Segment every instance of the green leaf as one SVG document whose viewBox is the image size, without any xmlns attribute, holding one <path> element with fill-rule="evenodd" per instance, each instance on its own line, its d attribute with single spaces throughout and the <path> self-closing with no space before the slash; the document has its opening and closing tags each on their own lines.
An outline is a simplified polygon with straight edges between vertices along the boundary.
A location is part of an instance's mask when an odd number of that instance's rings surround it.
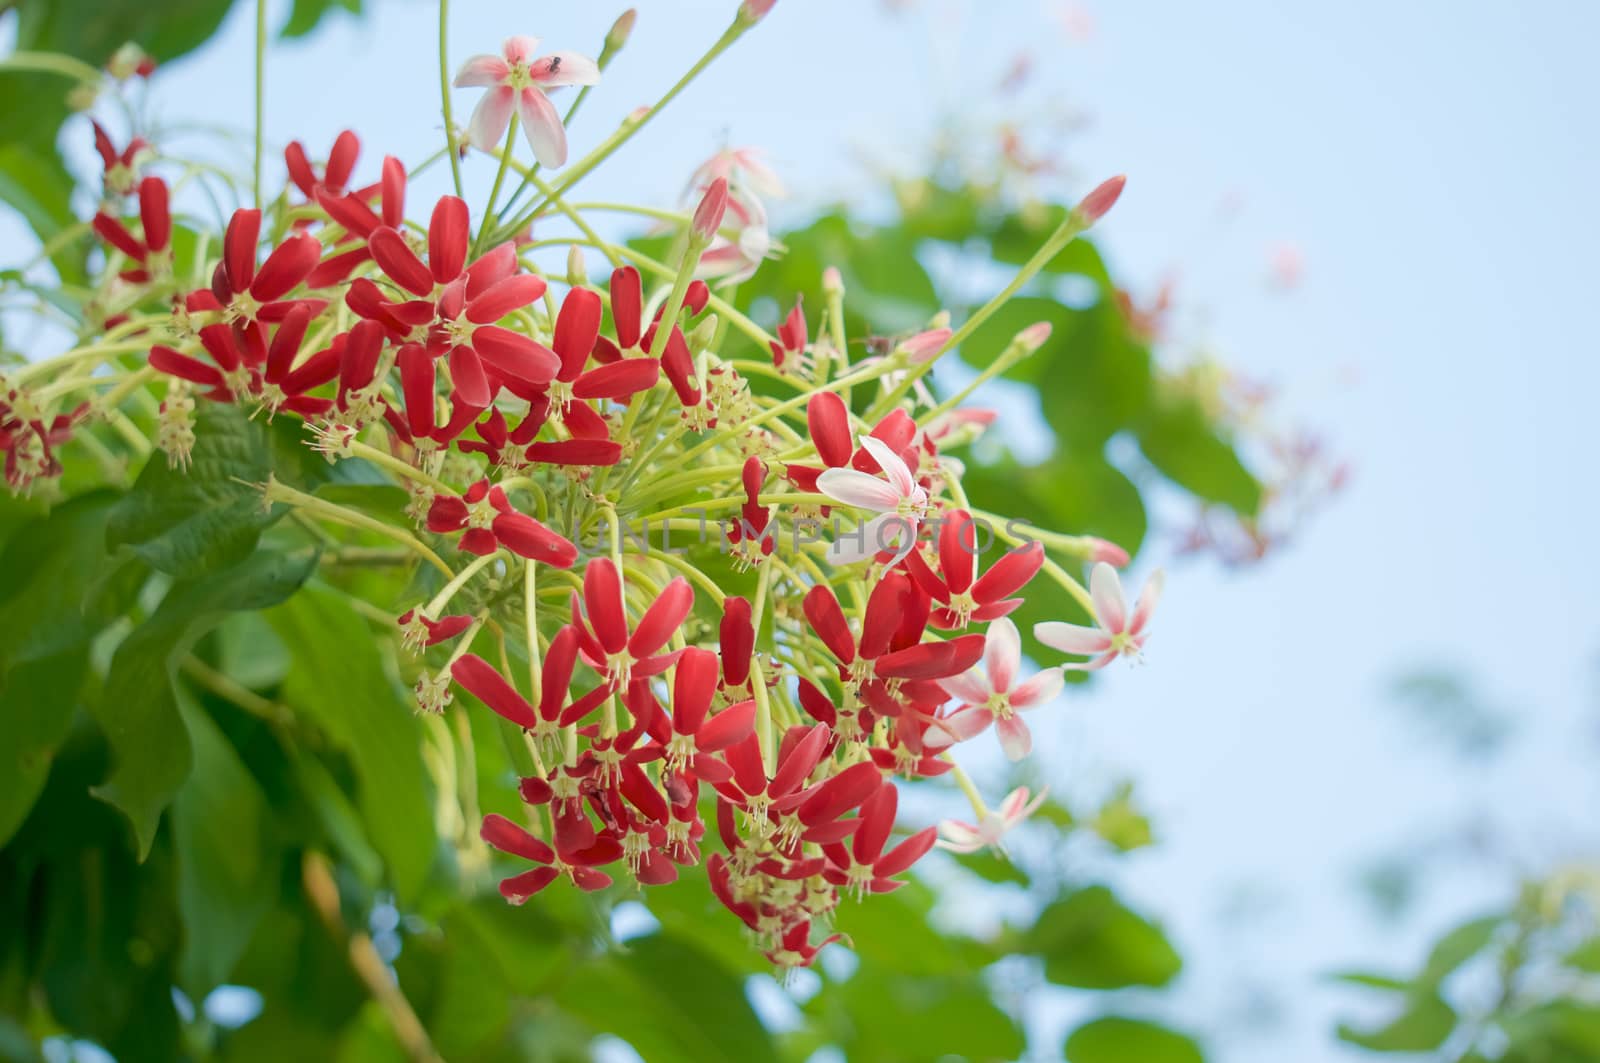
<svg viewBox="0 0 1600 1063">
<path fill-rule="evenodd" d="M 32 807 L 50 769 L 51 760 L 70 728 L 87 665 L 90 640 L 117 615 L 134 592 L 139 571 L 107 558 L 102 547 L 106 518 L 117 496 L 109 492 L 95 492 L 71 500 L 18 528 L 0 552 L 0 844 L 9 839 Z"/>
<path fill-rule="evenodd" d="M 992 239 L 992 251 L 996 262 L 1020 264 L 1029 260 L 1049 237 L 1066 219 L 1068 208 L 1057 203 L 1011 214 L 1002 220 Z M 1113 287 L 1103 260 L 1092 241 L 1080 236 L 1067 245 L 1044 266 L 1044 273 L 1085 275 L 1107 292 Z"/>
<path fill-rule="evenodd" d="M 1088 989 L 1113 989 L 1131 986 L 1164 986 L 1180 972 L 1182 960 L 1159 928 L 1121 904 L 1110 890 L 1102 886 L 1087 887 L 1052 903 L 1023 937 L 1023 948 L 1044 957 L 1046 977 L 1055 984 Z"/>
<path fill-rule="evenodd" d="M 1124 314 L 1112 300 L 1106 298 L 1086 310 L 1073 312 L 1052 334 L 1051 341 L 1028 361 L 1036 363 L 1042 413 L 1065 445 L 1080 452 L 1098 454 L 1108 438 L 1145 418 L 1154 392 L 1152 359 L 1147 345 L 1130 332 Z"/>
<path fill-rule="evenodd" d="M 1493 915 L 1472 920 L 1457 927 L 1438 940 L 1431 952 L 1417 984 L 1433 987 L 1437 985 L 1452 973 L 1487 947 L 1505 921 L 1502 916 Z"/>
<path fill-rule="evenodd" d="M 1424 991 L 1410 996 L 1401 1012 L 1384 1025 L 1368 1030 L 1361 1030 L 1346 1024 L 1339 1025 L 1338 1035 L 1341 1039 L 1373 1051 L 1390 1052 L 1430 1052 L 1436 1050 L 1448 1039 L 1456 1024 L 1456 1013 L 1436 992 Z"/>
<path fill-rule="evenodd" d="M 1141 449 L 1154 466 L 1175 483 L 1203 499 L 1227 506 L 1242 516 L 1254 515 L 1260 507 L 1262 494 L 1261 485 L 1245 467 L 1231 446 L 1219 437 L 1198 405 L 1186 401 L 1161 403 L 1152 409 L 1148 418 L 1136 429 Z"/>
<path fill-rule="evenodd" d="M 279 35 L 285 38 L 296 38 L 308 35 L 320 25 L 323 19 L 336 10 L 343 10 L 359 17 L 362 9 L 361 0 L 294 0 L 290 15 Z"/>
<path fill-rule="evenodd" d="M 376 640 L 363 619 L 332 589 L 315 585 L 267 617 L 290 651 L 294 664 L 283 686 L 281 700 L 314 719 L 351 759 L 360 785 L 357 800 L 373 845 L 385 860 L 397 892 L 406 901 L 414 900 L 435 858 L 435 837 L 429 780 L 420 754 L 421 730 L 408 698 L 402 696 L 386 670 Z"/>
<path fill-rule="evenodd" d="M 610 1032 L 624 1039 L 652 1063 L 678 1061 L 742 1063 L 775 1058 L 775 1045 L 745 999 L 742 980 L 694 943 L 665 933 L 630 941 L 625 952 L 577 967 L 557 989 L 557 1000 L 565 1010 L 586 1020 L 597 1032 Z"/>
<path fill-rule="evenodd" d="M 134 486 L 112 514 L 106 543 L 110 548 L 126 545 L 154 568 L 178 577 L 192 576 L 237 562 L 252 552 L 262 530 L 274 517 L 263 504 L 260 487 L 273 472 L 270 442 L 264 429 L 233 404 L 204 403 L 198 408 L 193 461 L 188 469 L 172 468 L 159 454 L 147 463 Z"/>
<path fill-rule="evenodd" d="M 1100 837 L 1119 851 L 1126 852 L 1150 845 L 1153 839 L 1151 826 L 1148 818 L 1138 809 L 1133 800 L 1133 789 L 1131 784 L 1120 785 L 1108 801 L 1099 809 L 1090 826 Z"/>
<path fill-rule="evenodd" d="M 77 222 L 69 205 L 73 181 L 56 152 L 32 147 L 21 141 L 0 144 L 0 199 L 14 208 L 43 243 Z M 80 281 L 84 275 L 81 249 L 62 248 L 51 258 L 60 276 L 66 282 Z"/>
<path fill-rule="evenodd" d="M 317 563 L 316 554 L 284 555 L 262 551 L 236 567 L 172 586 L 153 615 L 126 637 L 113 656 L 104 689 L 93 708 L 117 761 L 114 773 L 93 793 L 122 810 L 134 826 L 140 859 L 149 853 L 160 815 L 192 771 L 192 745 L 174 696 L 173 679 L 176 663 L 192 642 L 229 612 L 264 608 L 284 600 L 307 579 Z"/>
<path fill-rule="evenodd" d="M 1327 976 L 1330 980 L 1356 986 L 1395 992 L 1408 992 L 1411 988 L 1411 983 L 1404 979 L 1371 972 L 1349 971 L 1332 973 Z"/>
<path fill-rule="evenodd" d="M 228 978 L 260 921 L 278 895 L 280 850 L 273 835 L 270 810 L 260 787 L 211 718 L 185 694 L 179 694 L 178 705 L 194 751 L 195 770 L 176 795 L 172 809 L 173 840 L 178 860 L 178 895 L 186 929 L 179 967 L 180 985 L 196 1001 Z"/>
<path fill-rule="evenodd" d="M 954 855 L 955 860 L 967 870 L 987 881 L 994 883 L 1012 883 L 1027 885 L 1029 881 L 1028 875 L 1021 867 L 1010 860 L 988 849 L 972 853 Z"/>
<path fill-rule="evenodd" d="M 1567 954 L 1564 960 L 1565 965 L 1590 973 L 1600 973 L 1600 938 L 1595 938 L 1579 946 Z"/>
<path fill-rule="evenodd" d="M 982 981 L 971 974 L 925 977 L 881 973 L 865 965 L 847 982 L 831 984 L 807 1005 L 806 1012 L 816 1016 L 851 1063 L 893 1063 L 961 1057 L 971 1060 L 1008 1060 L 1022 1058 L 1026 1045 L 1022 1030 L 993 1001 Z"/>
<path fill-rule="evenodd" d="M 1203 1053 L 1192 1038 L 1151 1022 L 1124 1017 L 1106 1016 L 1092 1021 L 1076 1029 L 1068 1038 L 1065 1047 L 1065 1058 L 1071 1063 L 1204 1063 Z"/>
<path fill-rule="evenodd" d="M 1040 348 L 1007 372 L 1006 379 L 1035 383 L 1060 359 L 1070 355 L 1067 349 L 1079 312 L 1052 299 L 1036 296 L 1018 296 L 1005 303 L 977 328 L 959 347 L 960 360 L 977 369 L 987 368 L 998 358 L 1020 331 L 1038 322 L 1051 324 L 1051 336 Z"/>
</svg>

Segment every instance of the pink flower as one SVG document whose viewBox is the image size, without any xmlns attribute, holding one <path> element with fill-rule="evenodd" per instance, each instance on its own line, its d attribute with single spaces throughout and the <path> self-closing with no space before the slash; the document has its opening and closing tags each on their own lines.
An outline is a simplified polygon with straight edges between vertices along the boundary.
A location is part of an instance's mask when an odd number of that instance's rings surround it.
<svg viewBox="0 0 1600 1063">
<path fill-rule="evenodd" d="M 1043 791 L 1030 802 L 1028 787 L 1018 787 L 1005 796 L 997 810 L 986 813 L 977 825 L 951 819 L 942 820 L 938 827 L 941 837 L 937 844 L 941 848 L 958 853 L 973 853 L 985 848 L 993 848 L 1001 853 L 1005 853 L 1004 836 L 1044 804 L 1048 791 Z"/>
<path fill-rule="evenodd" d="M 559 51 L 534 59 L 539 38 L 514 35 L 503 43 L 502 56 L 477 55 L 464 62 L 453 83 L 457 87 L 485 87 L 491 90 L 482 97 L 472 113 L 467 130 L 469 143 L 480 150 L 492 151 L 504 137 L 514 106 L 522 123 L 524 134 L 539 163 L 550 168 L 564 165 L 567 158 L 567 142 L 562 120 L 544 90 L 571 85 L 592 85 L 598 83 L 601 71 L 593 60 L 573 52 Z"/>
<path fill-rule="evenodd" d="M 896 562 L 914 547 L 918 528 L 928 503 L 927 491 L 917 484 L 906 464 L 887 443 L 871 435 L 860 437 L 860 444 L 876 462 L 887 478 L 883 479 L 855 468 L 829 468 L 817 477 L 817 490 L 838 502 L 879 513 L 857 530 L 854 537 L 840 536 L 829 550 L 829 561 L 834 564 L 854 564 L 893 546 Z"/>
<path fill-rule="evenodd" d="M 1025 682 L 1016 682 L 1021 662 L 1020 636 L 1013 622 L 1003 617 L 989 624 L 981 669 L 978 665 L 957 676 L 938 680 L 945 692 L 963 703 L 925 736 L 925 746 L 939 748 L 977 736 L 993 722 L 1004 750 L 1011 761 L 1019 760 L 1031 750 L 1031 733 L 1019 713 L 1050 701 L 1061 691 L 1065 678 L 1061 667 L 1045 669 Z"/>
<path fill-rule="evenodd" d="M 1163 573 L 1159 570 L 1153 574 L 1136 601 L 1133 611 L 1129 614 L 1119 575 L 1109 563 L 1098 562 L 1091 572 L 1090 589 L 1095 608 L 1096 628 L 1054 621 L 1037 624 L 1034 629 L 1035 637 L 1044 644 L 1065 653 L 1092 656 L 1088 662 L 1068 664 L 1065 668 L 1076 670 L 1097 670 L 1119 656 L 1138 658 L 1148 637 L 1147 626 L 1163 585 Z"/>
</svg>

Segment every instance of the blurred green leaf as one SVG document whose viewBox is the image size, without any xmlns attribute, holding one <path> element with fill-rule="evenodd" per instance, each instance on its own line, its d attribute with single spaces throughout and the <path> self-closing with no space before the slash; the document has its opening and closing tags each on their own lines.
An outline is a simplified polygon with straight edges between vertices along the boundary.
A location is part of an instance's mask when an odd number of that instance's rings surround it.
<svg viewBox="0 0 1600 1063">
<path fill-rule="evenodd" d="M 1372 1051 L 1391 1052 L 1430 1052 L 1439 1048 L 1449 1037 L 1455 1026 L 1457 1017 L 1454 1011 L 1436 992 L 1425 991 L 1408 997 L 1402 1010 L 1392 1019 L 1380 1026 L 1364 1030 L 1345 1024 L 1339 1026 L 1338 1035 L 1341 1039 Z"/>
<path fill-rule="evenodd" d="M 1564 961 L 1568 966 L 1590 973 L 1600 973 L 1600 938 L 1595 938 L 1575 948 L 1565 956 Z"/>
<path fill-rule="evenodd" d="M 284 682 L 281 700 L 312 718 L 352 760 L 359 780 L 358 803 L 374 846 L 383 856 L 398 893 L 404 901 L 414 900 L 435 857 L 435 835 L 428 777 L 420 754 L 421 730 L 410 705 L 391 680 L 366 622 L 331 588 L 313 586 L 267 616 L 297 662 Z"/>
<path fill-rule="evenodd" d="M 1022 933 L 1022 948 L 1044 957 L 1046 977 L 1055 984 L 1087 989 L 1114 989 L 1132 986 L 1163 986 L 1180 972 L 1182 960 L 1159 928 L 1125 906 L 1105 886 L 1091 886 L 1057 900 L 1045 909 L 1032 928 Z"/>
<path fill-rule="evenodd" d="M 556 998 L 563 1008 L 588 1022 L 598 1032 L 609 1032 L 621 1037 L 652 1063 L 677 1061 L 742 1063 L 775 1058 L 776 1047 L 745 999 L 742 980 L 694 943 L 665 933 L 629 941 L 625 951 L 579 966 L 556 988 Z"/>
<path fill-rule="evenodd" d="M 193 749 L 174 697 L 173 674 L 178 660 L 192 642 L 229 612 L 264 608 L 284 600 L 306 580 L 318 562 L 314 552 L 291 556 L 261 551 L 237 566 L 173 585 L 152 616 L 126 637 L 113 656 L 103 694 L 91 706 L 115 754 L 116 768 L 110 778 L 93 792 L 123 811 L 134 826 L 140 859 L 149 853 L 160 815 L 191 772 Z"/>
<path fill-rule="evenodd" d="M 334 11 L 341 10 L 357 16 L 362 12 L 362 0 L 294 0 L 289 18 L 279 33 L 283 38 L 296 38 L 308 35 L 313 31 Z"/>
<path fill-rule="evenodd" d="M 1071 1063 L 1204 1063 L 1204 1057 L 1198 1045 L 1188 1036 L 1147 1021 L 1107 1015 L 1077 1028 L 1068 1038 L 1065 1045 L 1065 1058 Z"/>
<path fill-rule="evenodd" d="M 211 718 L 184 693 L 177 701 L 194 751 L 194 771 L 175 796 L 172 809 L 173 842 L 178 856 L 178 896 L 185 926 L 184 946 L 179 965 L 180 984 L 195 1001 L 226 980 L 276 896 L 279 882 L 279 849 L 273 834 L 270 810 L 260 788 Z"/>
<path fill-rule="evenodd" d="M 1436 986 L 1452 973 L 1487 947 L 1506 921 L 1498 914 L 1468 921 L 1458 926 L 1438 940 L 1431 952 L 1418 982 L 1423 985 Z"/>
<path fill-rule="evenodd" d="M 1153 839 L 1151 825 L 1148 818 L 1136 806 L 1133 799 L 1133 788 L 1131 784 L 1122 784 L 1097 812 L 1090 827 L 1105 841 L 1120 851 L 1127 852 L 1150 845 Z"/>
<path fill-rule="evenodd" d="M 1205 500 L 1227 506 L 1242 516 L 1254 515 L 1261 505 L 1261 486 L 1238 458 L 1231 446 L 1219 437 L 1198 405 L 1190 402 L 1163 401 L 1154 406 L 1137 430 L 1141 450 L 1156 468 L 1180 486 Z"/>
<path fill-rule="evenodd" d="M 1018 1059 L 1026 1050 L 1022 1031 L 992 1000 L 982 982 L 971 975 L 919 976 L 880 973 L 865 966 L 847 982 L 831 984 L 805 1007 L 807 1012 L 818 1017 L 830 1038 L 853 1063 L 903 1063 L 959 1057 L 975 1061 Z"/>
</svg>

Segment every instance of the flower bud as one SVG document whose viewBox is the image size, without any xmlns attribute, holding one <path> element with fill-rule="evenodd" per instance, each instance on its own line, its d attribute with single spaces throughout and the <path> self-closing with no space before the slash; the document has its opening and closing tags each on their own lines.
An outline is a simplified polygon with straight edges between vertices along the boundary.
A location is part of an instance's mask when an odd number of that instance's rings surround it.
<svg viewBox="0 0 1600 1063">
<path fill-rule="evenodd" d="M 1124 567 L 1131 561 L 1127 551 L 1118 545 L 1102 538 L 1091 536 L 1083 536 L 1083 541 L 1088 550 L 1087 559 L 1093 562 L 1104 562 L 1118 568 Z"/>
<path fill-rule="evenodd" d="M 825 294 L 831 297 L 837 295 L 842 297 L 845 291 L 841 273 L 835 266 L 827 266 L 823 272 L 822 277 L 822 287 Z"/>
<path fill-rule="evenodd" d="M 107 64 L 107 71 L 114 78 L 120 81 L 136 76 L 148 77 L 155 67 L 154 61 L 137 43 L 129 42 L 119 47 L 113 54 Z"/>
<path fill-rule="evenodd" d="M 709 350 L 713 344 L 719 324 L 717 314 L 706 314 L 702 319 L 691 331 L 687 337 L 688 345 L 692 351 L 700 351 Z"/>
<path fill-rule="evenodd" d="M 1085 227 L 1092 225 L 1107 213 L 1120 197 L 1126 182 L 1125 176 L 1118 175 L 1103 182 L 1086 196 L 1074 210 L 1084 221 Z"/>
<path fill-rule="evenodd" d="M 1027 354 L 1032 354 L 1041 348 L 1049 339 L 1053 330 L 1051 323 L 1046 321 L 1041 321 L 1028 326 L 1016 335 L 1015 341 L 1026 348 Z"/>
<path fill-rule="evenodd" d="M 765 17 L 775 5 L 776 0 L 742 0 L 737 17 L 738 22 L 747 25 L 753 25 Z"/>
<path fill-rule="evenodd" d="M 581 287 L 587 285 L 588 279 L 582 249 L 576 245 L 571 245 L 567 256 L 566 271 L 567 283 L 574 287 Z"/>
<path fill-rule="evenodd" d="M 720 228 L 726 211 L 728 198 L 728 183 L 726 178 L 718 177 L 707 189 L 693 216 L 692 227 L 693 236 L 703 244 L 709 244 Z"/>
<path fill-rule="evenodd" d="M 604 48 L 606 52 L 613 52 L 622 48 L 627 42 L 633 30 L 637 16 L 637 9 L 629 8 L 622 13 L 613 24 L 605 39 Z"/>
</svg>

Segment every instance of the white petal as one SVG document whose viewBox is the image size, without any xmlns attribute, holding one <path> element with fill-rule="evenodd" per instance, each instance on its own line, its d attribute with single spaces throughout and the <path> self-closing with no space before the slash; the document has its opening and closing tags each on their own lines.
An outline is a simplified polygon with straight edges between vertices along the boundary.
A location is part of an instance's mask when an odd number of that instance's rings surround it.
<svg viewBox="0 0 1600 1063">
<path fill-rule="evenodd" d="M 486 55 L 476 55 L 471 57 L 462 65 L 453 82 L 454 87 L 486 87 L 498 84 L 505 80 L 509 71 L 506 63 L 500 56 Z"/>
<path fill-rule="evenodd" d="M 1087 662 L 1071 663 L 1060 666 L 1063 670 L 1082 671 L 1095 671 L 1103 668 L 1114 660 L 1119 655 L 1114 652 L 1107 652 Z"/>
<path fill-rule="evenodd" d="M 1015 819 L 1018 811 L 1027 803 L 1030 792 L 1027 787 L 1018 787 L 1006 795 L 1000 804 L 997 811 L 1001 818 L 1009 821 Z"/>
<path fill-rule="evenodd" d="M 786 194 L 782 181 L 766 162 L 759 149 L 738 149 L 733 152 L 737 163 L 744 171 L 746 182 L 757 195 L 773 198 L 781 198 Z"/>
<path fill-rule="evenodd" d="M 1159 599 L 1164 583 L 1164 571 L 1158 570 L 1151 575 L 1136 601 L 1134 610 L 1129 622 L 1129 633 L 1136 636 L 1140 634 L 1148 622 Z"/>
<path fill-rule="evenodd" d="M 1112 634 L 1120 634 L 1126 629 L 1126 604 L 1119 576 L 1114 568 L 1106 562 L 1097 562 L 1091 570 L 1090 588 L 1099 624 Z"/>
<path fill-rule="evenodd" d="M 893 513 L 885 513 L 878 516 L 850 532 L 840 530 L 829 550 L 828 559 L 832 564 L 845 565 L 855 564 L 874 557 L 880 552 L 891 547 L 899 538 L 894 528 L 904 525 L 904 519 Z"/>
<path fill-rule="evenodd" d="M 939 822 L 938 833 L 948 843 L 947 847 L 959 852 L 970 852 L 982 847 L 983 843 L 980 833 L 980 828 L 964 822 L 947 819 Z"/>
<path fill-rule="evenodd" d="M 1043 644 L 1064 653 L 1086 655 L 1103 652 L 1110 648 L 1112 639 L 1104 630 L 1056 621 L 1036 623 L 1034 630 L 1035 637 Z"/>
<path fill-rule="evenodd" d="M 1019 761 L 1031 751 L 1031 734 L 1025 722 L 1017 715 L 996 722 L 996 731 L 1002 747 L 1008 758 L 1013 761 Z"/>
<path fill-rule="evenodd" d="M 992 690 L 982 670 L 974 667 L 957 675 L 937 680 L 940 687 L 951 696 L 968 705 L 979 705 L 986 702 Z"/>
<path fill-rule="evenodd" d="M 1063 670 L 1058 667 L 1043 670 L 1028 680 L 1012 689 L 1010 693 L 1010 701 L 1013 707 L 1019 710 L 1031 708 L 1048 702 L 1060 694 L 1065 682 Z"/>
<path fill-rule="evenodd" d="M 999 618 L 991 623 L 987 629 L 984 650 L 984 661 L 993 690 L 1002 692 L 1010 690 L 1020 665 L 1020 637 L 1014 623 L 1006 618 Z"/>
<path fill-rule="evenodd" d="M 474 147 L 484 151 L 492 151 L 497 148 L 508 127 L 513 106 L 513 90 L 503 87 L 495 87 L 485 93 L 472 112 L 467 129 L 468 142 Z"/>
<path fill-rule="evenodd" d="M 945 718 L 934 721 L 923 736 L 923 743 L 926 749 L 936 750 L 945 748 L 957 742 L 966 741 L 983 732 L 995 718 L 989 709 L 974 706 L 960 710 Z"/>
<path fill-rule="evenodd" d="M 817 484 L 820 491 L 836 501 L 881 513 L 895 510 L 902 498 L 888 482 L 870 474 L 854 469 L 827 469 L 818 477 Z"/>
<path fill-rule="evenodd" d="M 860 444 L 877 462 L 901 498 L 911 497 L 916 485 L 911 473 L 902 459 L 883 441 L 869 435 L 860 438 Z"/>
<path fill-rule="evenodd" d="M 595 61 L 578 53 L 567 51 L 557 51 L 541 57 L 531 64 L 530 72 L 534 81 L 543 86 L 550 87 L 597 84 L 600 80 L 600 71 Z"/>
<path fill-rule="evenodd" d="M 565 164 L 567 157 L 567 140 L 559 113 L 544 94 L 534 87 L 521 90 L 518 100 L 518 110 L 525 136 L 538 162 L 547 168 L 557 168 Z"/>
</svg>

